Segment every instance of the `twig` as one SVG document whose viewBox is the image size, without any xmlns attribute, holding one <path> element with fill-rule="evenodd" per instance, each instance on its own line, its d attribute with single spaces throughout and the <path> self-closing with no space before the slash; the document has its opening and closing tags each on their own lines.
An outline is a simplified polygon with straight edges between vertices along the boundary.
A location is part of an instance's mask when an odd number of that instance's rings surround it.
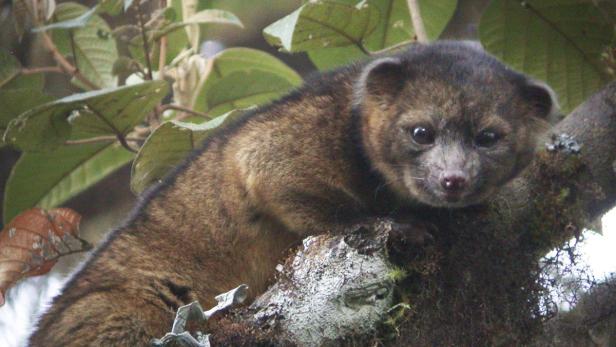
<svg viewBox="0 0 616 347">
<path fill-rule="evenodd" d="M 20 72 L 20 73 L 24 75 L 28 75 L 40 73 L 63 73 L 66 71 L 62 70 L 59 66 L 47 66 L 43 67 L 40 67 L 22 68 Z"/>
<path fill-rule="evenodd" d="M 429 42 L 424 23 L 421 14 L 418 2 L 418 0 L 407 0 L 408 5 L 412 23 L 415 33 L 417 37 L 417 41 L 421 43 L 425 43 Z"/>
<path fill-rule="evenodd" d="M 164 79 L 164 69 L 166 61 L 167 41 L 167 36 L 162 36 L 159 42 L 159 54 L 160 52 L 159 59 L 159 79 Z"/>
<path fill-rule="evenodd" d="M 96 143 L 105 142 L 112 142 L 118 140 L 118 138 L 115 134 L 110 136 L 102 136 L 90 138 L 75 140 L 68 140 L 63 143 L 66 145 L 79 145 Z M 126 142 L 138 142 L 143 140 L 143 138 L 130 137 L 126 137 Z"/>
<path fill-rule="evenodd" d="M 162 113 L 167 110 L 171 110 L 170 109 L 179 111 L 190 114 L 196 116 L 208 119 L 211 117 L 205 113 L 197 111 L 195 111 L 189 108 L 178 105 L 172 104 L 166 104 L 159 107 L 159 111 Z M 180 120 L 185 118 L 187 117 L 179 117 L 175 120 Z"/>
<path fill-rule="evenodd" d="M 60 66 L 65 72 L 73 76 L 78 80 L 88 87 L 92 89 L 99 89 L 99 87 L 79 72 L 77 68 L 70 63 L 59 51 L 47 33 L 43 31 L 42 35 L 43 43 L 54 59 Z"/>
<path fill-rule="evenodd" d="M 136 6 L 138 23 L 140 32 L 142 39 L 143 48 L 145 57 L 146 66 L 148 71 L 147 70 L 146 80 L 153 80 L 152 70 L 152 66 L 150 54 L 150 48 L 149 43 L 147 38 L 145 25 L 143 19 L 143 13 L 141 9 L 141 2 L 137 2 Z"/>
<path fill-rule="evenodd" d="M 137 150 L 133 148 L 128 144 L 125 136 L 120 130 L 115 127 L 115 125 L 105 118 L 99 111 L 92 107 L 86 105 L 91 112 L 111 129 L 116 135 L 117 139 L 124 148 L 133 153 L 137 153 Z"/>
<path fill-rule="evenodd" d="M 159 65 L 158 63 L 159 69 L 159 79 L 164 79 L 164 69 L 166 64 L 167 44 L 167 35 L 164 35 L 160 38 L 159 43 Z M 165 0 L 160 0 L 159 2 L 160 8 L 166 8 L 167 6 L 167 1 Z"/>
<path fill-rule="evenodd" d="M 404 47 L 411 44 L 416 43 L 416 41 L 414 40 L 409 40 L 401 42 L 400 42 L 394 45 L 384 48 L 380 50 L 371 52 L 371 55 L 378 55 L 390 52 Z"/>
</svg>

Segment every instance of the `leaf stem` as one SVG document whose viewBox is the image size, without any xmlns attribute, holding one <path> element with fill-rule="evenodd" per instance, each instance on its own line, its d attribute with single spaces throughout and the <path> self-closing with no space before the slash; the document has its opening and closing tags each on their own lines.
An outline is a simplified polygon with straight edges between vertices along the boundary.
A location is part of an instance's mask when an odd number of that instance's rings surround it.
<svg viewBox="0 0 616 347">
<path fill-rule="evenodd" d="M 400 42 L 394 45 L 384 48 L 380 50 L 371 52 L 371 55 L 378 55 L 393 51 L 404 47 L 411 44 L 416 43 L 416 41 L 414 40 L 409 40 L 401 42 Z"/>
<path fill-rule="evenodd" d="M 197 111 L 195 111 L 189 108 L 178 105 L 172 104 L 166 104 L 159 107 L 159 111 L 162 113 L 167 110 L 175 110 L 183 112 L 189 114 L 207 119 L 211 118 L 208 114 Z M 181 120 L 186 118 L 188 117 L 181 117 L 181 116 L 176 118 L 176 120 Z"/>
<path fill-rule="evenodd" d="M 43 67 L 40 67 L 22 68 L 20 72 L 20 73 L 24 75 L 28 75 L 40 73 L 65 73 L 65 72 L 61 67 L 57 66 L 47 66 Z"/>
<path fill-rule="evenodd" d="M 99 87 L 79 72 L 77 68 L 70 63 L 59 51 L 47 33 L 43 31 L 42 35 L 43 43 L 54 59 L 59 65 L 64 72 L 73 76 L 78 80 L 88 87 L 92 89 L 99 89 Z"/>
<path fill-rule="evenodd" d="M 407 0 L 407 2 L 411 18 L 412 23 L 415 33 L 417 37 L 417 41 L 421 43 L 428 43 L 429 41 L 425 28 L 425 26 L 421 14 L 419 5 L 418 0 Z"/>
<path fill-rule="evenodd" d="M 143 17 L 143 13 L 141 7 L 141 2 L 139 1 L 136 5 L 137 17 L 139 26 L 140 34 L 141 34 L 144 53 L 147 70 L 146 79 L 149 80 L 153 80 L 152 67 L 151 59 L 150 54 L 150 48 L 146 33 L 146 30 Z"/>
<path fill-rule="evenodd" d="M 137 153 L 137 150 L 133 148 L 128 144 L 125 136 L 120 130 L 116 128 L 114 124 L 107 120 L 99 111 L 92 107 L 88 105 L 86 105 L 91 112 L 111 129 L 116 135 L 117 139 L 124 148 L 133 153 Z"/>
<path fill-rule="evenodd" d="M 112 142 L 118 140 L 118 137 L 114 135 L 110 135 L 112 136 L 102 136 L 90 138 L 75 140 L 68 140 L 63 143 L 66 145 L 79 145 L 96 143 L 105 142 Z M 127 137 L 125 138 L 127 142 L 136 142 L 141 141 L 144 139 L 142 138 L 131 137 Z"/>
</svg>

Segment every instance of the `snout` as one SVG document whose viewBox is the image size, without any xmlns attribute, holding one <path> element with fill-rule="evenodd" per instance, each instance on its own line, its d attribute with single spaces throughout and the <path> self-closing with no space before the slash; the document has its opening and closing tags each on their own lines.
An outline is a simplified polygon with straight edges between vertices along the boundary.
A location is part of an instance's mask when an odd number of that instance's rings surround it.
<svg viewBox="0 0 616 347">
<path fill-rule="evenodd" d="M 469 176 L 465 172 L 457 170 L 458 171 L 445 171 L 441 172 L 438 178 L 441 190 L 445 199 L 449 202 L 455 202 L 460 200 L 464 195 L 467 191 L 469 186 Z"/>
</svg>

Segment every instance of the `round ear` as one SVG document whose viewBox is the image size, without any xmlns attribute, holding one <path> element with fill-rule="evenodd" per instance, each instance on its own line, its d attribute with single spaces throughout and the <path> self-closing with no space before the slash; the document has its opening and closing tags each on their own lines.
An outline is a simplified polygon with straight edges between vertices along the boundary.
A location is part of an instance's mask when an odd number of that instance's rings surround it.
<svg viewBox="0 0 616 347">
<path fill-rule="evenodd" d="M 559 111 L 559 107 L 555 92 L 546 84 L 542 82 L 532 80 L 523 87 L 523 97 L 530 102 L 537 111 L 539 117 L 545 119 L 552 119 Z"/>
<path fill-rule="evenodd" d="M 400 93 L 405 81 L 408 77 L 403 65 L 400 59 L 392 57 L 379 58 L 365 66 L 355 86 L 355 99 L 357 105 L 369 100 L 382 104 L 390 102 Z"/>
</svg>

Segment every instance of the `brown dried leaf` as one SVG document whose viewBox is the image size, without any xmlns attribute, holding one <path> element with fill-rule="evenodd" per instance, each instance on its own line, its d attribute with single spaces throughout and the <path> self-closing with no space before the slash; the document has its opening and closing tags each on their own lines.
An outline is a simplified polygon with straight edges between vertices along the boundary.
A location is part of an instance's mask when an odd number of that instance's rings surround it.
<svg viewBox="0 0 616 347">
<path fill-rule="evenodd" d="M 84 251 L 91 248 L 90 244 L 78 236 L 81 217 L 77 212 L 67 208 L 56 208 L 47 211 L 39 208 L 35 208 L 24 211 L 14 218 L 0 233 L 0 306 L 4 304 L 5 292 L 18 281 L 26 277 L 42 275 L 50 271 L 60 257 L 66 255 Z"/>
</svg>

